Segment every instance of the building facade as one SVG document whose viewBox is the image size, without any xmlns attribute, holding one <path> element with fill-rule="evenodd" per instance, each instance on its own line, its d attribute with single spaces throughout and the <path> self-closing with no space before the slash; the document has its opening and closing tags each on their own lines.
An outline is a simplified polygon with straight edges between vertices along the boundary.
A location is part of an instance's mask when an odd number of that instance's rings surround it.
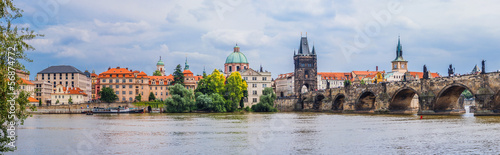
<svg viewBox="0 0 500 155">
<path fill-rule="evenodd" d="M 62 84 L 58 84 L 54 89 L 54 91 L 51 95 L 51 100 L 54 101 L 51 105 L 58 105 L 77 104 L 85 103 L 88 102 L 84 99 L 86 99 L 88 95 L 81 89 L 77 87 L 70 88 L 66 87 L 65 88 Z"/>
<path fill-rule="evenodd" d="M 288 73 L 284 74 L 280 74 L 274 81 L 275 85 L 275 92 L 278 97 L 292 97 L 294 94 L 294 77 L 293 73 Z"/>
<path fill-rule="evenodd" d="M 262 94 L 263 90 L 267 87 L 271 87 L 271 80 L 272 82 L 271 76 L 271 72 L 264 72 L 263 70 L 259 71 L 256 71 L 250 68 L 248 69 L 239 71 L 242 77 L 246 82 L 248 86 L 247 89 L 248 93 L 248 97 L 244 100 L 244 106 L 247 107 L 251 107 L 251 106 L 256 104 L 260 101 L 260 97 Z"/>
<path fill-rule="evenodd" d="M 301 39 L 298 53 L 296 55 L 294 51 L 294 55 L 294 81 L 294 92 L 298 97 L 302 93 L 308 92 L 309 91 L 313 91 L 317 90 L 317 58 L 315 50 L 313 45 L 312 52 L 310 52 L 307 37 L 301 37 Z"/>
<path fill-rule="evenodd" d="M 72 66 L 64 65 L 60 65 L 62 66 L 52 66 L 45 69 L 37 73 L 36 81 L 43 81 L 52 84 L 53 88 L 54 88 L 58 85 L 62 85 L 65 87 L 75 88 L 76 87 L 80 88 L 86 94 L 91 94 L 92 89 L 91 86 L 91 78 L 76 68 Z M 90 101 L 91 99 L 91 95 L 86 95 L 84 101 Z"/>
</svg>

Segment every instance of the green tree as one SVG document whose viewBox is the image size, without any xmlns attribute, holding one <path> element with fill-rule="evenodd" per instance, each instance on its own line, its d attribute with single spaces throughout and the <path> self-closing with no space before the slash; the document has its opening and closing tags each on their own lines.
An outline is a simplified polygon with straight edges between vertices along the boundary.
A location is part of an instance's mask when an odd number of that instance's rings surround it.
<svg viewBox="0 0 500 155">
<path fill-rule="evenodd" d="M 366 82 L 362 79 L 360 82 L 361 85 L 366 85 Z"/>
<path fill-rule="evenodd" d="M 212 106 L 212 111 L 217 112 L 225 112 L 228 110 L 225 107 L 225 102 L 226 102 L 223 96 L 220 95 L 216 93 L 214 93 L 210 95 L 210 99 L 211 98 L 213 103 Z"/>
<path fill-rule="evenodd" d="M 149 101 L 154 101 L 156 98 L 153 92 L 150 92 L 149 97 Z"/>
<path fill-rule="evenodd" d="M 196 99 L 196 105 L 198 109 L 198 110 L 205 111 L 211 111 L 213 107 L 212 108 L 213 102 L 209 95 L 202 94 L 202 95 L 197 96 Z"/>
<path fill-rule="evenodd" d="M 203 73 L 203 77 L 198 83 L 198 85 L 196 89 L 195 90 L 196 93 L 201 92 L 199 93 L 206 94 L 212 94 L 209 92 L 208 85 L 209 81 L 207 81 L 208 79 L 208 77 L 206 73 Z"/>
<path fill-rule="evenodd" d="M 351 85 L 351 81 L 349 80 L 344 80 L 344 87 L 347 87 Z"/>
<path fill-rule="evenodd" d="M 226 110 L 231 112 L 236 110 L 240 102 L 244 96 L 244 94 L 243 94 L 247 89 L 247 85 L 246 81 L 243 80 L 240 73 L 238 72 L 234 72 L 228 77 L 227 82 L 225 86 L 227 92 L 226 95 L 227 95 L 226 100 L 227 103 Z"/>
<path fill-rule="evenodd" d="M 272 88 L 268 87 L 263 90 L 263 95 L 260 96 L 260 100 L 258 104 L 252 106 L 251 109 L 256 112 L 277 112 L 277 110 L 278 109 L 274 108 L 274 101 L 276 98 L 276 94 L 274 93 Z"/>
<path fill-rule="evenodd" d="M 176 84 L 182 84 L 180 85 L 184 86 L 184 75 L 181 69 L 181 65 L 179 64 L 178 64 L 175 69 L 173 74 L 174 78 L 173 84 L 175 85 Z"/>
<path fill-rule="evenodd" d="M 169 88 L 169 92 L 170 90 L 171 97 L 166 99 L 165 104 L 166 102 L 166 111 L 169 112 L 191 112 L 196 109 L 194 94 L 194 90 L 186 89 L 183 85 L 179 84 L 175 84 L 174 86 L 170 87 Z"/>
<path fill-rule="evenodd" d="M 43 101 L 39 100 L 39 106 L 42 106 L 42 102 Z"/>
<path fill-rule="evenodd" d="M 28 107 L 35 109 L 29 106 L 28 100 L 29 94 L 25 92 L 21 91 L 15 100 L 15 110 L 11 111 L 11 106 L 9 100 L 16 97 L 11 93 L 19 90 L 19 82 L 17 84 L 13 85 L 12 81 L 17 81 L 21 80 L 17 75 L 8 73 L 13 73 L 17 70 L 22 70 L 26 71 L 25 67 L 20 60 L 27 62 L 32 62 L 23 51 L 34 50 L 33 46 L 29 45 L 26 41 L 31 40 L 38 36 L 43 36 L 38 34 L 26 27 L 20 24 L 12 25 L 12 21 L 22 16 L 22 10 L 16 7 L 12 0 L 2 0 L 0 3 L 0 80 L 0 152 L 7 152 L 14 151 L 16 148 L 10 145 L 13 139 L 18 137 L 9 138 L 9 134 L 7 130 L 9 127 L 8 123 L 24 124 L 24 120 L 29 116 L 28 112 L 26 111 Z"/>
<path fill-rule="evenodd" d="M 110 103 L 115 101 L 119 98 L 118 97 L 114 91 L 113 88 L 109 87 L 105 87 L 100 91 L 99 92 L 99 96 L 101 97 L 100 100 L 105 102 Z"/>
<path fill-rule="evenodd" d="M 70 97 L 68 100 L 68 104 L 72 104 L 73 102 L 73 100 L 71 96 Z"/>
<path fill-rule="evenodd" d="M 464 98 L 469 99 L 474 97 L 470 91 L 466 89 L 466 90 L 463 91 L 462 94 L 464 97 Z"/>
<path fill-rule="evenodd" d="M 161 76 L 162 75 L 160 71 L 157 70 L 153 72 L 153 76 Z"/>
<path fill-rule="evenodd" d="M 214 70 L 211 75 L 208 76 L 207 79 L 208 92 L 206 93 L 209 94 L 216 93 L 222 95 L 224 94 L 225 86 L 225 82 L 226 80 L 223 74 L 220 73 L 219 70 L 215 69 Z"/>
<path fill-rule="evenodd" d="M 142 99 L 142 98 L 141 94 L 138 94 L 135 98 L 136 101 L 140 102 Z"/>
</svg>

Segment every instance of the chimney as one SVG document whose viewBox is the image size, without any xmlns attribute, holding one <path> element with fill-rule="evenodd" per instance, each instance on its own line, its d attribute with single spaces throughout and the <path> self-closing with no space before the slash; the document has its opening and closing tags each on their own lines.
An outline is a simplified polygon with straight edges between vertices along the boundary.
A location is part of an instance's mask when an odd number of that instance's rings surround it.
<svg viewBox="0 0 500 155">
<path fill-rule="evenodd" d="M 376 66 L 376 71 L 378 71 L 378 66 Z"/>
<path fill-rule="evenodd" d="M 119 65 L 117 68 L 118 69 L 120 69 Z"/>
<path fill-rule="evenodd" d="M 128 70 L 128 67 L 125 69 Z"/>
<path fill-rule="evenodd" d="M 108 71 L 109 70 L 112 68 L 108 67 Z"/>
</svg>

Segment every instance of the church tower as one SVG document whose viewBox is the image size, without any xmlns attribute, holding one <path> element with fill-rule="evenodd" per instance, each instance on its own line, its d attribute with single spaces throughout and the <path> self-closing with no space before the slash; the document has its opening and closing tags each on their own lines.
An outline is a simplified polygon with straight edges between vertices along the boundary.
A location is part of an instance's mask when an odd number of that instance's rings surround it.
<svg viewBox="0 0 500 155">
<path fill-rule="evenodd" d="M 294 53 L 294 91 L 298 97 L 301 93 L 309 92 L 307 91 L 313 91 L 317 90 L 317 58 L 315 50 L 313 44 L 312 52 L 310 52 L 307 37 L 301 37 L 300 45 L 299 48 L 298 53 L 295 54 L 295 50 Z"/>
<path fill-rule="evenodd" d="M 395 60 L 391 61 L 392 65 L 392 72 L 397 72 L 406 73 L 408 71 L 407 67 L 408 61 L 404 60 L 402 54 L 403 56 L 403 53 L 402 46 L 400 42 L 400 38 L 398 36 L 398 43 L 396 52 L 396 56 Z"/>
<path fill-rule="evenodd" d="M 164 63 L 161 59 L 161 55 L 160 58 L 158 62 L 157 63 L 156 68 L 157 66 L 157 71 L 160 71 L 161 75 L 161 76 L 165 76 L 165 72 Z"/>
</svg>

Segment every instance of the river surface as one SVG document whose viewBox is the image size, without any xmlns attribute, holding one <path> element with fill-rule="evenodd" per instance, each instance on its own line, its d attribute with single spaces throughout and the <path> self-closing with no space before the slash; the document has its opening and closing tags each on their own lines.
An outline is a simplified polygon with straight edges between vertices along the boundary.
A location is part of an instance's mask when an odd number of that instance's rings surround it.
<svg viewBox="0 0 500 155">
<path fill-rule="evenodd" d="M 18 150 L 12 154 L 500 154 L 500 117 L 475 117 L 469 114 L 461 116 L 423 116 L 423 120 L 418 115 L 371 115 L 315 113 L 197 113 L 187 114 L 96 114 L 91 116 L 74 114 L 35 115 L 27 120 L 17 131 L 18 139 L 17 144 Z"/>
</svg>

